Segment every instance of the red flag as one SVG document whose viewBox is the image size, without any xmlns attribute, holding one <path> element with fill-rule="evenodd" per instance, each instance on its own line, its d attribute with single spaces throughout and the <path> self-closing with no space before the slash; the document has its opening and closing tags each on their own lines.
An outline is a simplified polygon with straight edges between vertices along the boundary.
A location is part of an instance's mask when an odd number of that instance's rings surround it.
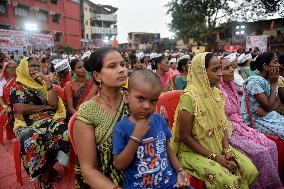
<svg viewBox="0 0 284 189">
<path fill-rule="evenodd" d="M 216 41 L 219 41 L 220 40 L 220 36 L 218 31 L 216 34 Z"/>
<path fill-rule="evenodd" d="M 273 30 L 275 24 L 275 20 L 272 20 L 270 27 L 271 30 Z"/>
</svg>

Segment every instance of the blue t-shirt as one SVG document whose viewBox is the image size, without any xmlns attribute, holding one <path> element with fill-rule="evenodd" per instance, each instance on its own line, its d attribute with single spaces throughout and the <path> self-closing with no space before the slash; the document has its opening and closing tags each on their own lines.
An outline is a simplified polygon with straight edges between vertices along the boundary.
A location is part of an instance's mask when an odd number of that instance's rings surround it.
<svg viewBox="0 0 284 189">
<path fill-rule="evenodd" d="M 150 128 L 140 144 L 131 164 L 125 171 L 124 188 L 139 189 L 169 188 L 173 188 L 173 186 L 176 182 L 176 174 L 173 169 L 168 159 L 167 152 L 167 142 L 171 137 L 171 132 L 168 127 L 166 122 L 162 116 L 158 114 L 151 114 Z M 113 141 L 113 156 L 121 153 L 126 146 L 135 127 L 134 123 L 129 120 L 129 115 L 123 118 L 122 120 L 117 123 L 114 129 L 112 143 Z"/>
</svg>

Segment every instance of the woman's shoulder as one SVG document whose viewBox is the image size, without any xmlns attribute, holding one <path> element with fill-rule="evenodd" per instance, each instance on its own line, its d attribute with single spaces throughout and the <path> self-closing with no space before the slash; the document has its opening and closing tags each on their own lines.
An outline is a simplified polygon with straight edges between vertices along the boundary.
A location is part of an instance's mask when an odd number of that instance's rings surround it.
<svg viewBox="0 0 284 189">
<path fill-rule="evenodd" d="M 80 105 L 79 111 L 84 111 L 90 109 L 92 109 L 92 111 L 96 110 L 98 107 L 98 105 L 94 97 L 89 100 L 85 102 Z"/>
<path fill-rule="evenodd" d="M 248 86 L 256 85 L 260 86 L 258 85 L 262 86 L 265 85 L 269 85 L 269 82 L 267 80 L 260 76 L 251 76 L 249 77 L 245 80 L 244 84 Z"/>
</svg>

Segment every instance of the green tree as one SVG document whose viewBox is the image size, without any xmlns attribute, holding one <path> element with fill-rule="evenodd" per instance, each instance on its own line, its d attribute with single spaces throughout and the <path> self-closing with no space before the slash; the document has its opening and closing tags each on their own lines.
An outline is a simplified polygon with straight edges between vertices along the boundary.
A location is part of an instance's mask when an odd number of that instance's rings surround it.
<svg viewBox="0 0 284 189">
<path fill-rule="evenodd" d="M 217 30 L 217 26 L 227 21 L 231 22 L 234 21 L 251 21 L 267 17 L 273 15 L 277 14 L 280 16 L 284 16 L 284 0 L 213 0 L 172 0 L 166 5 L 168 8 L 168 14 L 172 15 L 172 20 L 169 25 L 172 31 L 176 33 L 177 36 L 187 42 L 189 38 L 195 38 L 199 42 L 203 42 L 212 43 L 215 39 L 216 34 Z"/>
<path fill-rule="evenodd" d="M 228 4 L 229 0 L 173 0 L 167 4 L 168 10 L 168 14 L 172 15 L 172 20 L 170 24 L 171 30 L 175 32 L 179 38 L 182 38 L 186 43 L 190 37 L 194 38 L 200 41 L 207 41 L 213 37 L 215 29 L 221 18 L 223 18 L 230 14 L 232 10 Z"/>
<path fill-rule="evenodd" d="M 269 16 L 274 16 L 283 17 L 284 15 L 284 0 L 240 0 L 242 1 L 237 1 L 234 3 L 232 3 L 233 11 L 234 14 L 231 15 L 230 19 L 234 21 L 253 21 L 258 20 L 265 19 Z"/>
</svg>

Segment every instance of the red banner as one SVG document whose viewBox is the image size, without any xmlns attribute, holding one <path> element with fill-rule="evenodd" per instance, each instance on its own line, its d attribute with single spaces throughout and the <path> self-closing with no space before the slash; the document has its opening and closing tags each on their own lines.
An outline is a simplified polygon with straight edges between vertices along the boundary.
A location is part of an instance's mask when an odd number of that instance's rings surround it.
<svg viewBox="0 0 284 189">
<path fill-rule="evenodd" d="M 239 48 L 241 46 L 237 45 L 225 45 L 225 51 L 228 52 L 236 52 Z"/>
</svg>

